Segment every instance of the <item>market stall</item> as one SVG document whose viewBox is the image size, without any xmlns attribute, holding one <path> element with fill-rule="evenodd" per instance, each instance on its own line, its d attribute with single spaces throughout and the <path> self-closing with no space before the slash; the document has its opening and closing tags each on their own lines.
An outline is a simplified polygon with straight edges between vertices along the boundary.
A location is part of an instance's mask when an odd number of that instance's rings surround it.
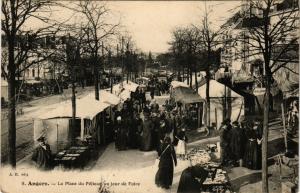
<svg viewBox="0 0 300 193">
<path fill-rule="evenodd" d="M 188 88 L 189 86 L 183 82 L 177 81 L 172 81 L 171 84 L 171 89 L 174 89 L 178 87 L 184 87 Z"/>
<path fill-rule="evenodd" d="M 218 192 L 216 193 L 223 192 L 231 192 L 231 188 L 227 174 L 227 173 L 221 166 L 218 159 L 213 159 L 212 153 L 213 154 L 217 153 L 217 149 L 213 150 L 213 152 L 209 145 L 208 147 L 207 145 L 207 149 L 195 148 L 191 149 L 187 154 L 192 167 L 205 169 L 208 173 L 208 175 L 203 179 L 199 177 L 195 177 L 198 182 L 201 183 L 201 192 Z"/>
<path fill-rule="evenodd" d="M 235 92 L 228 87 L 214 80 L 210 80 L 210 84 L 209 82 L 210 87 L 209 91 L 210 101 L 210 112 L 206 115 L 210 116 L 210 120 L 211 126 L 216 126 L 216 129 L 220 127 L 222 121 L 227 118 L 230 118 L 231 121 L 238 121 L 240 117 L 244 115 L 244 98 L 240 95 Z M 198 93 L 202 98 L 206 98 L 206 84 L 204 84 L 198 88 Z"/>
<path fill-rule="evenodd" d="M 99 120 L 100 113 L 104 111 L 110 104 L 100 101 L 95 100 L 94 98 L 88 95 L 88 96 L 76 100 L 76 113 L 75 130 L 71 131 L 72 125 L 71 126 L 72 112 L 72 105 L 70 101 L 61 103 L 54 109 L 39 115 L 34 120 L 34 137 L 35 139 L 42 135 L 46 135 L 47 140 L 52 149 L 53 153 L 55 153 L 63 149 L 71 143 L 76 138 L 82 139 L 83 141 L 86 135 L 94 134 L 98 137 L 98 142 L 100 141 L 99 137 L 100 128 L 99 124 Z M 90 131 L 93 130 L 94 132 Z"/>
<path fill-rule="evenodd" d="M 186 122 L 187 127 L 193 128 L 197 128 L 201 127 L 204 123 L 203 121 L 205 100 L 202 98 L 190 88 L 185 86 L 182 82 L 174 81 L 171 84 L 173 83 L 171 90 L 170 95 L 171 100 L 175 101 L 175 102 L 178 108 L 179 107 L 181 115 L 187 119 L 185 122 Z"/>
<path fill-rule="evenodd" d="M 112 90 L 112 94 L 113 94 L 119 97 L 124 100 L 128 99 L 125 97 L 128 97 L 128 93 L 135 92 L 136 92 L 139 85 L 131 81 L 124 81 L 120 83 L 113 86 Z M 121 94 L 122 93 L 124 94 Z"/>
</svg>

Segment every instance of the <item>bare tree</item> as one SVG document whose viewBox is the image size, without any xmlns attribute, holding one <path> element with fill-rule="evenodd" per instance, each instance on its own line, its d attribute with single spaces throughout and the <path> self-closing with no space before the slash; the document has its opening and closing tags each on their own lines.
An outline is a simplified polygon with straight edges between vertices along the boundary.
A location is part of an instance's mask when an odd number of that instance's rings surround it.
<svg viewBox="0 0 300 193">
<path fill-rule="evenodd" d="M 69 138 L 72 144 L 74 137 L 75 124 L 76 112 L 76 82 L 78 81 L 78 77 L 80 73 L 80 65 L 82 65 L 81 61 L 81 57 L 84 53 L 85 50 L 83 49 L 84 45 L 83 36 L 84 38 L 83 31 L 83 26 L 75 23 L 74 24 L 64 25 L 64 30 L 67 34 L 60 37 L 65 40 L 55 49 L 55 53 L 48 59 L 56 64 L 60 64 L 63 68 L 67 70 L 70 76 L 71 87 L 72 91 L 72 99 L 71 97 L 72 105 L 72 128 L 69 133 Z"/>
<path fill-rule="evenodd" d="M 116 23 L 118 24 L 108 22 L 108 19 L 110 11 L 107 7 L 105 3 L 100 1 L 93 1 L 89 0 L 87 1 L 80 1 L 77 5 L 76 9 L 83 15 L 84 19 L 87 24 L 83 29 L 84 33 L 84 38 L 86 42 L 87 48 L 87 52 L 90 54 L 94 73 L 94 77 L 95 95 L 96 100 L 99 100 L 99 68 L 104 61 L 100 58 L 103 45 L 103 41 L 110 36 L 114 35 L 120 23 Z"/>
<path fill-rule="evenodd" d="M 47 49 L 34 44 L 43 38 L 47 35 L 53 34 L 58 30 L 50 30 L 53 25 L 35 30 L 28 30 L 26 31 L 24 27 L 26 22 L 29 19 L 33 18 L 43 22 L 50 22 L 49 18 L 47 14 L 53 2 L 46 0 L 35 1 L 33 0 L 3 0 L 1 9 L 2 11 L 2 30 L 6 37 L 8 52 L 8 59 L 7 66 L 2 66 L 6 63 L 1 64 L 2 71 L 8 81 L 8 99 L 9 103 L 8 118 L 9 125 L 8 132 L 8 145 L 9 151 L 8 162 L 14 169 L 16 166 L 16 96 L 16 83 L 15 79 L 17 74 L 19 74 L 31 66 L 44 60 L 50 55 Z"/>
<path fill-rule="evenodd" d="M 211 77 L 211 71 L 213 68 L 213 59 L 212 61 L 213 52 L 217 50 L 217 46 L 218 46 L 222 43 L 220 40 L 222 33 L 222 29 L 218 30 L 214 30 L 211 25 L 209 21 L 209 13 L 207 12 L 206 3 L 205 5 L 205 14 L 202 20 L 202 23 L 200 28 L 196 27 L 201 32 L 201 36 L 202 40 L 200 42 L 203 44 L 205 52 L 206 58 L 206 70 L 205 68 L 206 76 L 205 75 L 206 83 L 206 93 L 207 111 L 209 114 L 210 110 L 210 100 L 209 91 L 210 87 L 209 84 Z M 207 125 L 210 126 L 210 116 L 207 116 Z"/>
<path fill-rule="evenodd" d="M 299 47 L 298 42 L 298 36 L 296 34 L 298 27 L 296 23 L 298 20 L 299 6 L 297 1 L 284 1 L 284 2 L 277 0 L 263 0 L 261 1 L 249 0 L 246 5 L 248 9 L 244 13 L 243 18 L 244 16 L 243 26 L 247 29 L 245 37 L 239 40 L 241 41 L 249 46 L 249 51 L 247 57 L 254 56 L 260 56 L 263 60 L 263 84 L 266 89 L 264 102 L 263 121 L 262 159 L 262 192 L 268 193 L 268 168 L 267 163 L 268 141 L 268 129 L 271 86 L 274 81 L 274 74 L 279 70 L 284 68 L 293 72 L 295 72 L 286 65 L 290 62 L 292 58 L 286 57 L 291 50 L 295 49 L 295 47 Z M 280 6 L 285 7 L 279 11 Z M 256 14 L 253 14 L 252 10 L 256 11 Z M 273 12 L 274 8 L 278 11 Z"/>
<path fill-rule="evenodd" d="M 177 28 L 172 31 L 172 40 L 169 44 L 171 45 L 171 52 L 173 53 L 174 59 L 174 64 L 173 69 L 174 67 L 177 71 L 177 75 L 179 81 L 181 78 L 181 70 L 184 78 L 184 67 L 185 69 L 184 62 L 184 30 L 181 28 Z"/>
</svg>

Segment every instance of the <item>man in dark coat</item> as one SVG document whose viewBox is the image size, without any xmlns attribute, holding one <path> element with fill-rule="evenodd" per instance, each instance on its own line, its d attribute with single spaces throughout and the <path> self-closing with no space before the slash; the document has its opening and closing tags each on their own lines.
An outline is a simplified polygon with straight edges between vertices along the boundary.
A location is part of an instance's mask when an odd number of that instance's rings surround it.
<svg viewBox="0 0 300 193">
<path fill-rule="evenodd" d="M 152 137 L 152 147 L 156 149 L 158 151 L 160 147 L 161 141 L 160 143 L 161 138 L 160 133 L 160 119 L 158 114 L 156 113 L 152 113 L 151 119 L 153 124 Z"/>
<path fill-rule="evenodd" d="M 106 138 L 106 142 L 109 143 L 113 141 L 113 127 L 112 123 L 113 124 L 111 119 L 108 114 L 106 114 L 105 119 L 105 130 Z"/>
<path fill-rule="evenodd" d="M 32 159 L 37 167 L 38 168 L 42 170 L 48 170 L 52 168 L 53 164 L 52 156 L 49 144 L 48 145 L 45 141 L 45 137 L 41 136 L 43 137 L 39 137 L 37 140 L 39 143 L 37 147 L 35 149 L 32 156 Z"/>
<path fill-rule="evenodd" d="M 117 116 L 117 122 L 115 126 L 115 130 L 116 136 L 115 146 L 118 151 L 122 150 L 126 150 L 127 148 L 127 139 L 128 133 L 126 125 L 122 121 L 122 120 L 120 115 L 118 118 Z"/>
<path fill-rule="evenodd" d="M 245 143 L 245 141 L 242 141 L 242 131 L 240 127 L 239 128 L 239 124 L 236 120 L 234 123 L 233 121 L 233 126 L 231 130 L 230 131 L 231 140 L 230 141 L 230 152 L 232 152 L 232 160 L 234 165 L 236 165 L 238 161 L 242 158 L 242 143 Z"/>
<path fill-rule="evenodd" d="M 141 141 L 141 145 L 140 149 L 143 151 L 151 151 L 152 147 L 152 136 L 153 124 L 149 117 L 149 115 L 148 113 L 144 113 L 145 118 L 142 125 Z"/>
<path fill-rule="evenodd" d="M 230 128 L 231 130 L 230 124 L 230 120 L 226 119 L 228 120 L 223 121 L 221 125 L 220 132 L 220 137 L 221 155 L 221 164 L 224 165 L 228 164 L 230 160 L 230 154 L 231 156 L 230 147 Z"/>
<path fill-rule="evenodd" d="M 191 166 L 193 167 L 189 167 L 184 170 L 183 171 L 180 177 L 179 185 L 178 186 L 177 193 L 196 193 L 201 192 L 201 186 L 208 176 L 208 171 L 203 168 L 204 167 L 196 166 Z"/>
<path fill-rule="evenodd" d="M 132 148 L 138 148 L 139 140 L 139 128 L 142 122 L 142 121 L 138 116 L 137 112 L 134 112 L 133 117 L 131 121 L 131 124 L 129 130 L 129 136 L 128 138 L 129 142 L 129 146 Z"/>
<path fill-rule="evenodd" d="M 245 153 L 244 158 L 244 166 L 250 169 L 254 169 L 257 170 L 261 169 L 262 163 L 262 153 L 261 144 L 263 135 L 262 130 L 262 126 L 260 122 L 258 121 L 255 122 L 255 123 L 251 125 L 253 127 L 247 130 L 247 144 Z"/>
</svg>

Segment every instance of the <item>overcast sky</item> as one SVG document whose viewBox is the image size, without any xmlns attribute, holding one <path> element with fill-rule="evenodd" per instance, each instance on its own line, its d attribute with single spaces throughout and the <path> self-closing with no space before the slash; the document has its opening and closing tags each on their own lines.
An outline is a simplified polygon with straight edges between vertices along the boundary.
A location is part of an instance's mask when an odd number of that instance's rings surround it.
<svg viewBox="0 0 300 193">
<path fill-rule="evenodd" d="M 167 51 L 169 47 L 168 43 L 171 39 L 171 32 L 175 27 L 186 26 L 192 24 L 199 26 L 205 12 L 205 1 L 109 1 L 107 4 L 114 16 L 113 21 L 120 17 L 123 26 L 132 36 L 138 48 L 145 52 L 163 52 Z M 209 18 L 213 27 L 217 28 L 222 24 L 232 15 L 234 10 L 240 3 L 240 1 L 207 1 L 206 6 L 209 13 Z M 61 20 L 70 16 L 69 10 L 61 10 L 56 12 L 51 16 L 57 19 Z M 31 22 L 30 26 L 35 26 Z"/>
<path fill-rule="evenodd" d="M 182 26 L 186 26 L 190 24 L 200 25 L 202 17 L 205 12 L 205 1 L 159 1 L 139 2 L 135 1 L 131 2 L 126 2 L 122 1 L 120 2 L 110 2 L 111 9 L 121 13 L 122 17 L 122 22 L 133 36 L 136 43 L 139 48 L 144 51 L 161 52 L 167 51 L 169 46 L 168 43 L 171 39 L 171 32 L 175 27 Z M 237 1 L 230 1 L 224 2 L 217 1 L 213 2 L 207 2 L 207 10 L 211 12 L 209 16 L 212 23 L 213 27 L 217 28 L 219 26 L 233 13 L 231 9 L 236 7 L 241 3 Z"/>
</svg>

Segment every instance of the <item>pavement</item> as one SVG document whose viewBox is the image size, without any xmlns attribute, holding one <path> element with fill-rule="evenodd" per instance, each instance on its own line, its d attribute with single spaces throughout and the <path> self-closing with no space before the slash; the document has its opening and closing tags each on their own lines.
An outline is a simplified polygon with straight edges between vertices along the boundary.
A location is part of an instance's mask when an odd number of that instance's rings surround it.
<svg viewBox="0 0 300 193">
<path fill-rule="evenodd" d="M 92 169 L 94 171 L 99 171 L 103 172 L 108 171 L 112 175 L 105 179 L 108 181 L 120 181 L 124 180 L 129 181 L 140 183 L 140 186 L 134 188 L 125 186 L 123 190 L 119 185 L 117 188 L 111 187 L 112 191 L 119 192 L 134 192 L 138 193 L 143 192 L 172 193 L 177 192 L 178 187 L 181 174 L 183 170 L 190 166 L 190 162 L 189 161 L 177 159 L 178 163 L 174 170 L 173 183 L 169 190 L 158 188 L 155 184 L 155 175 L 158 169 L 154 165 L 157 155 L 156 151 L 144 152 L 137 150 L 116 151 L 115 149 L 114 142 L 108 145 L 105 151 L 102 155 L 98 160 Z M 214 137 L 212 138 L 204 139 L 196 141 L 187 145 L 188 149 L 195 147 L 199 147 L 200 144 L 214 143 L 218 141 L 220 137 Z"/>
</svg>

